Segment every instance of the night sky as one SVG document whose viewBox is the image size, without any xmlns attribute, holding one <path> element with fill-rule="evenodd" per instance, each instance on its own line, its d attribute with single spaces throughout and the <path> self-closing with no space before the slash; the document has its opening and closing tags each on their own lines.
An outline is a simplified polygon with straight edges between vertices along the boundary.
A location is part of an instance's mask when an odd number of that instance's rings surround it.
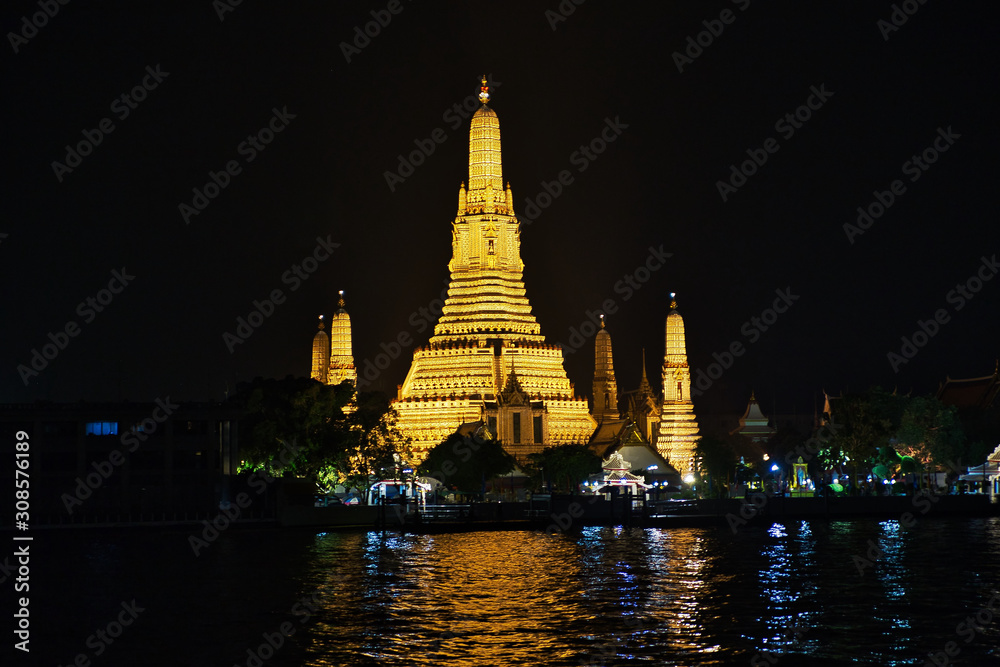
<svg viewBox="0 0 1000 667">
<path fill-rule="evenodd" d="M 651 381 L 658 384 L 669 292 L 677 291 L 694 377 L 736 342 L 744 350 L 695 402 L 696 411 L 740 413 L 752 388 L 769 412 L 812 414 L 818 396 L 874 385 L 929 393 L 942 378 L 988 375 L 1000 350 L 996 330 L 1000 287 L 991 259 L 999 254 L 997 174 L 995 3 L 903 2 L 893 26 L 891 2 L 738 2 L 586 3 L 518 3 L 245 2 L 220 16 L 221 2 L 68 3 L 36 31 L 21 20 L 41 11 L 36 3 L 18 0 L 3 7 L 7 205 L 0 227 L 0 265 L 4 294 L 0 401 L 216 400 L 254 376 L 308 375 L 317 314 L 334 312 L 338 289 L 345 289 L 359 370 L 404 332 L 423 345 L 432 331 L 421 314 L 445 287 L 459 183 L 468 179 L 468 112 L 461 108 L 485 72 L 496 86 L 490 103 L 500 117 L 504 166 L 523 224 L 521 248 L 528 296 L 548 341 L 564 343 L 608 298 L 615 301 L 607 320 L 620 392 L 638 385 L 643 346 Z M 223 337 L 276 289 L 284 299 L 244 342 L 229 349 Z M 17 369 L 68 326 L 76 335 L 26 385 Z M 579 394 L 589 393 L 594 368 L 590 337 L 565 363 Z M 887 357 L 937 312 L 943 324 L 896 370 Z M 178 210 L 230 163 L 235 173 L 197 215 Z M 411 344 L 372 383 L 392 395 L 410 367 Z M 340 245 L 305 280 L 286 273 L 317 249 L 317 237 Z M 435 149 L 401 182 L 386 183 L 400 159 L 430 141 Z M 896 180 L 893 202 L 866 229 L 844 230 L 879 197 L 887 203 Z M 565 170 L 571 179 L 540 213 L 529 206 Z M 764 162 L 722 194 L 718 185 L 754 156 Z M 751 318 L 767 317 L 780 291 L 792 304 L 762 329 Z M 76 163 L 66 150 L 85 140 L 85 131 L 101 141 Z M 117 270 L 128 283 L 114 282 L 100 313 L 85 303 L 106 288 Z M 645 273 L 650 247 L 671 254 L 660 269 Z M 603 133 L 614 138 L 591 158 L 581 151 Z M 365 43 L 354 29 L 376 31 L 372 12 L 388 23 Z M 253 140 L 269 124 L 281 131 Z"/>
</svg>

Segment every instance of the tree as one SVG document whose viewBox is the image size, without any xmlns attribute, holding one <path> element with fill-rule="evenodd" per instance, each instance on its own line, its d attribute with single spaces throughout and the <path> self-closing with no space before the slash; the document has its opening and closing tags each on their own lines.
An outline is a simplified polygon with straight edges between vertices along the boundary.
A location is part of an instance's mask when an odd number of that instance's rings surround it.
<svg viewBox="0 0 1000 667">
<path fill-rule="evenodd" d="M 850 462 L 856 480 L 859 469 L 868 470 L 877 459 L 879 448 L 887 444 L 899 423 L 901 407 L 901 398 L 875 387 L 864 393 L 845 396 L 838 403 L 834 418 L 836 423 L 841 427 L 831 439 L 823 453 L 824 458 L 828 464 L 837 464 L 844 459 L 840 458 L 841 454 Z"/>
<path fill-rule="evenodd" d="M 406 456 L 408 443 L 396 427 L 396 415 L 387 397 L 379 392 L 364 392 L 356 395 L 350 380 L 333 387 L 309 378 L 294 378 L 290 376 L 282 380 L 256 378 L 252 383 L 241 386 L 237 396 L 244 403 L 244 416 L 241 422 L 243 441 L 241 470 L 265 470 L 268 474 L 279 476 L 287 473 L 313 482 L 325 491 L 339 482 L 365 490 L 365 498 L 373 476 L 383 468 L 394 466 L 395 455 Z"/>
<path fill-rule="evenodd" d="M 397 426 L 397 414 L 386 395 L 381 392 L 362 392 L 357 395 L 354 410 L 349 413 L 345 420 L 346 431 L 342 438 L 342 445 L 329 462 L 340 481 L 364 491 L 363 497 L 367 498 L 372 483 L 382 470 L 395 469 L 397 461 L 403 463 L 410 458 L 409 443 Z"/>
<path fill-rule="evenodd" d="M 708 478 L 709 492 L 712 496 L 721 495 L 722 486 L 727 486 L 730 476 L 736 468 L 739 458 L 731 439 L 710 435 L 705 435 L 698 438 L 695 443 L 695 454 L 698 465 L 699 473 Z"/>
<path fill-rule="evenodd" d="M 347 424 L 344 408 L 350 401 L 353 389 L 349 382 L 334 386 L 326 385 L 310 378 L 294 378 L 289 376 L 282 380 L 256 378 L 252 383 L 240 385 L 236 398 L 243 403 L 244 413 L 241 422 L 241 470 L 262 470 L 273 475 L 288 473 L 316 481 L 322 470 L 334 460 L 346 445 Z M 290 446 L 294 447 L 294 454 L 289 453 Z"/>
<path fill-rule="evenodd" d="M 915 397 L 908 400 L 903 412 L 896 436 L 902 453 L 926 464 L 945 467 L 953 475 L 957 474 L 959 466 L 968 465 L 977 461 L 971 459 L 966 440 L 954 406 L 945 406 L 934 397 Z"/>
<path fill-rule="evenodd" d="M 495 439 L 488 429 L 482 429 L 478 432 L 468 434 L 454 433 L 433 448 L 418 468 L 419 474 L 439 480 L 444 485 L 458 491 L 481 496 L 485 489 L 486 481 L 513 471 L 516 465 L 514 457 L 505 451 L 499 440 Z"/>
<path fill-rule="evenodd" d="M 590 475 L 601 472 L 602 459 L 584 444 L 568 444 L 546 447 L 540 452 L 528 455 L 529 464 L 537 480 L 548 481 L 550 487 L 570 493 L 576 493 L 580 483 Z"/>
</svg>

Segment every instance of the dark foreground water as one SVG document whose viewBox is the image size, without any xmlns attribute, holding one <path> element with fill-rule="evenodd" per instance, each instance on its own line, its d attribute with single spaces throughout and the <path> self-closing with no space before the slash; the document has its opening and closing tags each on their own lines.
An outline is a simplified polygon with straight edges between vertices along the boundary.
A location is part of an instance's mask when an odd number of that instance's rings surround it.
<svg viewBox="0 0 1000 667">
<path fill-rule="evenodd" d="M 81 531 L 38 533 L 32 547 L 32 661 L 17 664 L 69 665 L 81 653 L 95 665 L 626 665 L 921 665 L 934 653 L 942 665 L 950 648 L 954 665 L 1000 665 L 1000 596 L 990 601 L 1000 589 L 1000 519 L 959 520 L 927 517 L 909 531 L 894 521 L 795 522 L 733 532 L 725 528 L 644 529 L 592 528 L 552 537 L 540 532 L 484 532 L 430 536 L 231 529 L 195 558 L 184 531 L 101 532 Z M 95 631 L 118 633 L 118 616 L 131 623 L 107 643 Z M 140 610 L 122 611 L 133 599 Z"/>
</svg>

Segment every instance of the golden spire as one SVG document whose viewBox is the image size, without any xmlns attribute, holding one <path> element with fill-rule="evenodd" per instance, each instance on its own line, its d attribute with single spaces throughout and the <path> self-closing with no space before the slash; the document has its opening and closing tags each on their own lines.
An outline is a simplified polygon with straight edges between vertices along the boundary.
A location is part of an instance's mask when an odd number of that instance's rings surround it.
<svg viewBox="0 0 1000 667">
<path fill-rule="evenodd" d="M 688 367 L 686 354 L 685 333 L 683 319 L 677 310 L 677 304 L 675 298 L 675 293 L 671 292 L 671 310 L 666 320 L 666 348 L 665 367 Z"/>
<path fill-rule="evenodd" d="M 481 91 L 479 94 L 479 98 L 481 102 L 485 105 L 488 103 L 490 98 L 489 93 L 489 89 L 485 75 L 483 75 L 481 81 Z"/>
<path fill-rule="evenodd" d="M 601 318 L 601 326 L 595 337 L 595 361 L 593 385 L 593 409 L 592 414 L 599 422 L 605 418 L 613 419 L 619 416 L 618 410 L 617 383 L 614 375 L 612 346 L 610 334 L 605 327 L 604 316 L 602 313 Z"/>
<path fill-rule="evenodd" d="M 489 99 L 488 87 L 483 76 L 480 98 L 484 105 L 472 116 L 470 127 L 470 142 L 468 192 L 467 202 L 470 212 L 477 212 L 477 208 L 485 209 L 506 204 L 506 193 L 503 187 L 499 122 L 496 113 L 485 104 Z M 488 187 L 493 191 L 487 193 Z"/>
<path fill-rule="evenodd" d="M 318 331 L 314 336 L 312 350 L 311 377 L 323 383 L 327 382 L 329 370 L 330 356 L 330 338 L 324 330 L 323 315 L 319 315 Z"/>
<path fill-rule="evenodd" d="M 339 290 L 338 310 L 334 314 L 331 320 L 329 373 L 328 384 L 338 384 L 345 380 L 358 381 L 353 357 L 351 324 L 350 315 L 345 311 L 344 290 Z"/>
</svg>

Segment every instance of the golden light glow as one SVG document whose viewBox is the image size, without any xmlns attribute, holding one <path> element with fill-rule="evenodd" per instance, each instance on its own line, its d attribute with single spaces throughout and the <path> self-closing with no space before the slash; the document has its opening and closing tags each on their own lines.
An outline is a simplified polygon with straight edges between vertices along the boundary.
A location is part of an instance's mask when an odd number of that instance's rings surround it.
<svg viewBox="0 0 1000 667">
<path fill-rule="evenodd" d="M 443 310 L 427 346 L 416 349 L 410 369 L 394 403 L 401 431 L 412 439 L 412 448 L 417 461 L 465 422 L 493 419 L 504 443 L 513 446 L 513 433 L 521 434 L 517 455 L 552 445 L 586 442 L 596 426 L 585 398 L 576 397 L 564 368 L 561 347 L 547 344 L 528 302 L 522 278 L 524 266 L 520 256 L 520 223 L 514 215 L 512 189 L 503 187 L 499 122 L 496 113 L 486 105 L 488 97 L 484 82 L 484 104 L 474 115 L 470 123 L 468 188 L 459 187 L 458 214 L 452 223 L 452 258 L 449 264 L 451 281 Z M 519 392 L 504 392 L 510 373 L 515 366 Z M 540 418 L 541 438 L 536 438 L 535 418 Z"/>
<path fill-rule="evenodd" d="M 313 339 L 311 375 L 312 378 L 321 382 L 326 382 L 328 377 L 330 354 L 330 347 L 329 336 L 324 330 L 323 315 L 319 316 L 318 330 Z"/>
<path fill-rule="evenodd" d="M 694 447 L 699 431 L 690 394 L 690 371 L 686 356 L 685 334 L 683 319 L 677 311 L 675 295 L 671 292 L 671 310 L 666 320 L 665 343 L 665 353 L 662 371 L 663 383 L 663 403 L 661 408 L 659 433 L 656 445 L 658 450 L 683 477 L 694 473 Z"/>
<path fill-rule="evenodd" d="M 357 373 L 355 368 L 352 349 L 351 324 L 350 318 L 345 309 L 344 293 L 342 289 L 339 292 L 338 309 L 334 314 L 331 320 L 329 377 L 327 383 L 333 386 L 349 379 L 357 385 Z"/>
<path fill-rule="evenodd" d="M 614 373 L 611 338 L 609 333 L 605 328 L 604 316 L 601 315 L 600 328 L 595 339 L 595 369 L 593 385 L 593 416 L 598 422 L 608 419 L 618 419 L 619 415 L 617 391 L 617 385 Z"/>
</svg>

